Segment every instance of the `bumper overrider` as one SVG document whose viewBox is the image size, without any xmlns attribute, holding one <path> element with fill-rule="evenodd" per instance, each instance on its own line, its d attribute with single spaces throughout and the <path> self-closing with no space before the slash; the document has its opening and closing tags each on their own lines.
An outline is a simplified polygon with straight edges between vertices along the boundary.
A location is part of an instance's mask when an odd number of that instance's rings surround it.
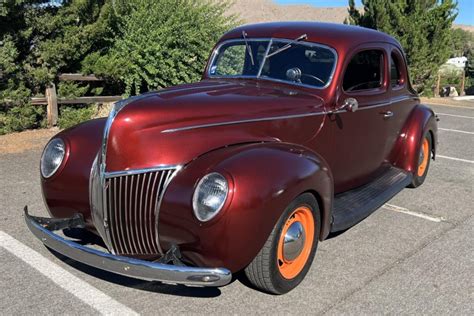
<svg viewBox="0 0 474 316">
<path fill-rule="evenodd" d="M 84 228 L 85 224 L 81 214 L 76 214 L 70 218 L 62 219 L 38 217 L 29 215 L 27 207 L 24 208 L 24 214 L 26 223 L 31 232 L 49 248 L 69 258 L 90 266 L 129 277 L 150 281 L 159 281 L 169 283 L 204 286 L 222 286 L 228 284 L 231 280 L 232 275 L 228 269 L 222 268 L 206 268 L 185 266 L 175 255 L 174 251 L 165 254 L 162 262 L 153 262 L 115 255 L 88 247 L 67 239 L 53 232 L 69 228 Z M 175 264 L 166 264 L 171 261 Z M 178 248 L 171 248 L 174 250 Z"/>
</svg>

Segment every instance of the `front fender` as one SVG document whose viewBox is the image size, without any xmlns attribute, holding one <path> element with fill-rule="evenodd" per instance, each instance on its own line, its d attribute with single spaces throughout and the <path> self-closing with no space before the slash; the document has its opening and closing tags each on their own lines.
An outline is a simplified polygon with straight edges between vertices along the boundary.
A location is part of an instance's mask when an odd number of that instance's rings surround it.
<svg viewBox="0 0 474 316">
<path fill-rule="evenodd" d="M 67 218 L 72 216 L 76 213 L 81 213 L 84 217 L 89 228 L 94 229 L 91 219 L 89 200 L 89 180 L 92 164 L 99 150 L 102 138 L 105 123 L 105 119 L 96 119 L 87 121 L 61 132 L 55 136 L 63 139 L 66 143 L 68 156 L 64 161 L 62 166 L 55 175 L 48 179 L 41 178 L 41 185 L 45 203 L 51 215 L 57 218 Z"/>
<path fill-rule="evenodd" d="M 222 148 L 200 157 L 183 168 L 176 176 L 168 187 L 163 199 L 159 216 L 159 236 L 161 245 L 164 250 L 169 249 L 173 243 L 178 245 L 186 259 L 197 265 L 204 266 L 223 266 L 235 273 L 249 264 L 261 249 L 283 211 L 292 200 L 303 192 L 311 191 L 316 195 L 321 209 L 322 225 L 321 239 L 326 238 L 330 228 L 330 212 L 333 194 L 333 179 L 327 164 L 319 155 L 301 146 L 285 143 L 258 143 Z M 231 191 L 223 210 L 209 222 L 203 223 L 195 218 L 192 208 L 192 196 L 198 181 L 206 174 L 214 171 L 219 172 L 229 177 Z"/>
<path fill-rule="evenodd" d="M 412 111 L 397 142 L 392 159 L 394 165 L 411 173 L 415 173 L 418 167 L 418 159 L 424 135 L 428 132 L 430 132 L 432 137 L 433 153 L 433 158 L 435 157 L 438 139 L 437 132 L 437 120 L 435 114 L 431 108 L 425 105 L 419 104 Z"/>
</svg>

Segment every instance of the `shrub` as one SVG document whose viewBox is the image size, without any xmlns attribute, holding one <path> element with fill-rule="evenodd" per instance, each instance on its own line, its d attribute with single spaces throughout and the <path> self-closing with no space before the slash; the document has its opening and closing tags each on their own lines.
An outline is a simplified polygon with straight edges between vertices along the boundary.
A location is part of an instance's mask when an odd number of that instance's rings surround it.
<svg viewBox="0 0 474 316">
<path fill-rule="evenodd" d="M 62 129 L 68 128 L 78 124 L 85 121 L 90 120 L 94 116 L 95 112 L 95 107 L 93 106 L 79 107 L 65 106 L 60 109 L 60 114 L 58 120 L 58 126 Z"/>
<path fill-rule="evenodd" d="M 0 135 L 12 132 L 16 132 L 28 129 L 36 128 L 40 127 L 42 120 L 44 116 L 44 111 L 43 107 L 39 106 L 34 106 L 30 104 L 23 104 L 8 108 L 4 111 L 0 111 Z"/>
<path fill-rule="evenodd" d="M 73 98 L 80 97 L 86 94 L 89 88 L 89 85 L 83 86 L 82 87 L 78 84 L 73 82 L 67 81 L 63 82 L 58 83 L 58 96 L 62 98 Z"/>
<path fill-rule="evenodd" d="M 113 46 L 107 51 L 98 51 L 87 56 L 82 63 L 84 72 L 92 72 L 107 78 L 113 82 L 124 83 L 126 95 L 135 94 L 150 90 L 199 80 L 212 47 L 220 36 L 234 25 L 234 18 L 223 15 L 228 7 L 227 2 L 217 1 L 166 0 L 133 0 L 131 1 L 115 1 L 114 6 L 118 21 L 118 34 L 114 34 Z"/>
</svg>

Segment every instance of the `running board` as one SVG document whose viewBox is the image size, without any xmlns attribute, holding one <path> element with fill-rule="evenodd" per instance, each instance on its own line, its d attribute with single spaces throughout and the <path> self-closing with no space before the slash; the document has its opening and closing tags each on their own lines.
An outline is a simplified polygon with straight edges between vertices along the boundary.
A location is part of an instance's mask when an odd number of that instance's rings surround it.
<svg viewBox="0 0 474 316">
<path fill-rule="evenodd" d="M 334 199 L 333 208 L 333 220 L 331 232 L 335 232 L 345 230 L 353 226 L 364 219 L 380 207 L 408 185 L 412 180 L 412 174 L 400 169 L 394 167 L 390 167 L 380 176 L 372 182 L 357 188 L 336 195 Z"/>
</svg>

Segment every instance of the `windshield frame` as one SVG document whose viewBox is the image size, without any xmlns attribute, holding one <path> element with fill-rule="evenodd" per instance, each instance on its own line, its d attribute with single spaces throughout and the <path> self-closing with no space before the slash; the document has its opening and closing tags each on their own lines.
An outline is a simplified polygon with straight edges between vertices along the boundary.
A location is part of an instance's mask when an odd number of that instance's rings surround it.
<svg viewBox="0 0 474 316">
<path fill-rule="evenodd" d="M 282 83 L 316 89 L 325 89 L 332 83 L 337 65 L 338 59 L 337 51 L 333 48 L 324 44 L 305 41 L 299 41 L 282 38 L 246 38 L 247 42 L 262 41 L 268 41 L 268 45 L 266 49 L 263 61 L 259 66 L 259 70 L 257 75 L 231 75 L 227 76 L 217 75 L 213 75 L 210 73 L 216 59 L 222 46 L 229 43 L 240 42 L 245 46 L 245 40 L 240 38 L 235 38 L 221 41 L 218 46 L 213 50 L 206 73 L 207 77 L 213 79 L 252 79 L 272 81 Z M 298 45 L 302 45 L 310 47 L 318 47 L 326 49 L 332 52 L 334 56 L 334 63 L 329 77 L 327 83 L 323 86 L 316 86 L 308 84 L 300 83 L 269 77 L 261 77 L 262 69 L 270 48 L 273 42 L 277 42 L 288 43 Z"/>
</svg>

